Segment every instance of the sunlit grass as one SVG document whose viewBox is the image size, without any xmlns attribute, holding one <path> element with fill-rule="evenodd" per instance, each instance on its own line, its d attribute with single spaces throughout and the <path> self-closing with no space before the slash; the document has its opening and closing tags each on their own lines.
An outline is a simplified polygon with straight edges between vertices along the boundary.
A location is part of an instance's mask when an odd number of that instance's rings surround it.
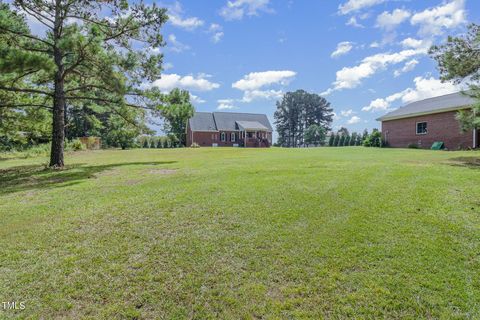
<svg viewBox="0 0 480 320">
<path fill-rule="evenodd" d="M 256 318 L 445 318 L 475 319 L 480 317 L 480 154 L 476 152 L 438 152 L 417 150 L 349 148 L 281 149 L 210 149 L 148 150 L 78 152 L 67 156 L 67 169 L 62 171 L 44 170 L 45 158 L 0 160 L 0 301 L 24 301 L 27 309 L 20 311 L 0 310 L 0 318 L 58 318 L 123 319 L 220 318 L 225 319 Z"/>
</svg>

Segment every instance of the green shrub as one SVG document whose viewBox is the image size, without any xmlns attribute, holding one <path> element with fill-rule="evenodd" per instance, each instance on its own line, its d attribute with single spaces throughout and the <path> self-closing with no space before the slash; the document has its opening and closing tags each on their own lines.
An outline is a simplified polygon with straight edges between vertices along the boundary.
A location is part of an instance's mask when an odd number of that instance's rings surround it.
<svg viewBox="0 0 480 320">
<path fill-rule="evenodd" d="M 377 129 L 374 129 L 371 134 L 367 136 L 367 138 L 363 141 L 363 145 L 366 147 L 381 147 L 385 146 L 382 140 L 381 132 Z"/>
<path fill-rule="evenodd" d="M 85 150 L 85 146 L 79 139 L 76 139 L 69 141 L 66 143 L 66 148 L 64 149 L 69 150 L 78 151 Z"/>
</svg>

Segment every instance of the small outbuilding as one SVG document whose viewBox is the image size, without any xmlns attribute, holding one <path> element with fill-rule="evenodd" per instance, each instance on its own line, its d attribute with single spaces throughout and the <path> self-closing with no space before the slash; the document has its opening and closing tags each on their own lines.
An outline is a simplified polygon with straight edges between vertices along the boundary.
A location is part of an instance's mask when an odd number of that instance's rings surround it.
<svg viewBox="0 0 480 320">
<path fill-rule="evenodd" d="M 396 147 L 405 148 L 411 145 L 415 145 L 420 148 L 429 148 L 436 142 L 443 142 L 445 148 L 452 150 L 472 148 L 478 147 L 479 135 L 478 130 L 473 130 L 466 132 L 461 132 L 459 123 L 455 117 L 459 110 L 471 110 L 471 106 L 475 103 L 474 99 L 459 92 L 414 102 L 384 115 L 378 119 L 382 124 L 382 136 L 385 142 L 391 147 Z"/>
</svg>

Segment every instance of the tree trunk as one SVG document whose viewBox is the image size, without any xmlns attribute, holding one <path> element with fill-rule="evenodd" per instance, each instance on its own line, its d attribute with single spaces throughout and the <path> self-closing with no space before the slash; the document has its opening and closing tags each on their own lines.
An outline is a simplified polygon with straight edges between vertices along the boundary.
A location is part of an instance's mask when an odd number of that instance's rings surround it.
<svg viewBox="0 0 480 320">
<path fill-rule="evenodd" d="M 58 46 L 58 41 L 61 37 L 61 0 L 55 0 L 55 18 L 53 34 L 54 42 L 53 55 L 55 64 L 57 68 L 55 75 L 54 84 L 53 111 L 53 122 L 52 139 L 50 159 L 50 167 L 60 168 L 64 168 L 64 151 L 65 129 L 65 105 L 66 103 L 64 89 L 64 67 L 62 59 L 62 53 Z"/>
<path fill-rule="evenodd" d="M 64 82 L 62 78 L 63 70 L 57 70 L 55 77 L 54 89 L 53 110 L 53 121 L 52 140 L 50 160 L 50 167 L 62 168 L 64 165 L 64 155 L 65 125 L 65 112 L 64 108 L 65 104 L 64 89 Z"/>
</svg>

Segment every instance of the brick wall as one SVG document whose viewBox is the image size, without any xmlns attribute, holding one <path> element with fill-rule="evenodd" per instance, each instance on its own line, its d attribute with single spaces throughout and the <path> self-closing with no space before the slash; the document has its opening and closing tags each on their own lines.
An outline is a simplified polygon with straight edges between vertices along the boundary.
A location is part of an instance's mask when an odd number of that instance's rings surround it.
<svg viewBox="0 0 480 320">
<path fill-rule="evenodd" d="M 411 144 L 416 144 L 423 148 L 430 148 L 434 141 L 443 141 L 448 149 L 453 150 L 471 148 L 473 144 L 473 133 L 470 131 L 465 133 L 461 133 L 458 121 L 455 119 L 456 111 L 420 116 L 409 118 L 385 121 L 382 122 L 382 135 L 391 147 L 399 147 L 404 148 Z M 419 135 L 416 134 L 416 122 L 427 122 L 427 134 Z"/>
<path fill-rule="evenodd" d="M 219 146 L 228 146 L 232 147 L 234 144 L 242 147 L 245 141 L 240 132 L 234 131 L 208 132 L 202 132 L 198 131 L 192 132 L 189 126 L 187 124 L 187 146 L 189 147 L 194 142 L 202 146 L 212 146 L 213 143 L 215 143 Z M 247 138 L 247 147 L 256 147 L 254 140 L 256 141 L 256 138 L 249 140 Z M 264 135 L 268 140 L 270 146 L 272 139 L 272 133 L 264 133 Z M 221 132 L 225 132 L 225 141 L 221 141 Z M 235 132 L 235 141 L 231 141 L 231 134 Z"/>
</svg>

